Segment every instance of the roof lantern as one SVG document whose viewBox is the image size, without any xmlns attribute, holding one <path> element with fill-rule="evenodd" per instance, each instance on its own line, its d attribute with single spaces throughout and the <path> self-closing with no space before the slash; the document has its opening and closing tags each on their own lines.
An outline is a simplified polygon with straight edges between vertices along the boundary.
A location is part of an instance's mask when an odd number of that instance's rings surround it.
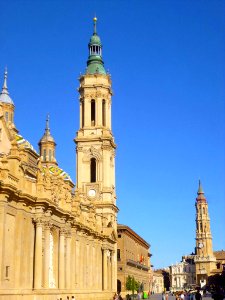
<svg viewBox="0 0 225 300">
<path fill-rule="evenodd" d="M 86 74 L 106 74 L 105 68 L 104 67 L 104 63 L 102 59 L 102 46 L 100 38 L 97 33 L 97 18 L 95 17 L 93 18 L 94 24 L 94 31 L 92 36 L 88 45 L 89 51 L 89 55 L 88 59 L 87 64 Z"/>
<path fill-rule="evenodd" d="M 4 81 L 1 93 L 0 94 L 0 102 L 5 103 L 11 104 L 14 105 L 14 104 L 10 96 L 9 95 L 8 89 L 7 86 L 7 75 L 8 73 L 6 68 L 5 67 L 4 77 Z"/>
</svg>

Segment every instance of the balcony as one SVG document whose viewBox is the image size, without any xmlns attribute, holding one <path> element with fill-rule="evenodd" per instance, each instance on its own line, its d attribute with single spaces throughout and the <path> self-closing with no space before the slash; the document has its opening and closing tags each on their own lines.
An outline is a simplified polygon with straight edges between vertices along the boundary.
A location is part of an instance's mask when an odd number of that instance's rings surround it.
<svg viewBox="0 0 225 300">
<path fill-rule="evenodd" d="M 138 268 L 139 269 L 146 271 L 150 270 L 150 269 L 149 267 L 138 262 L 130 259 L 127 259 L 127 265 Z"/>
</svg>

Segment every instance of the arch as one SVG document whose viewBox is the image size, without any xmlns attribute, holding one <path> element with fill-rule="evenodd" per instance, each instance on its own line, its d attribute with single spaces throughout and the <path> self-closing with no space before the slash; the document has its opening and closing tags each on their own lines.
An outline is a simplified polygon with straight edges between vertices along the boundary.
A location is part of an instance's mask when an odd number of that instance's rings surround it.
<svg viewBox="0 0 225 300">
<path fill-rule="evenodd" d="M 96 182 L 96 176 L 97 178 L 96 174 L 97 168 L 96 169 L 97 162 L 96 164 L 96 159 L 92 157 L 90 161 L 90 182 Z"/>
</svg>

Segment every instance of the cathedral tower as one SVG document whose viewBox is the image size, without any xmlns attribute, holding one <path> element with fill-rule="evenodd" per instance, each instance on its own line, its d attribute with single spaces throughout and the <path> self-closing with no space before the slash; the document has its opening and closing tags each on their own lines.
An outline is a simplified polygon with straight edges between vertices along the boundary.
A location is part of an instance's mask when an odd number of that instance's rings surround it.
<svg viewBox="0 0 225 300">
<path fill-rule="evenodd" d="M 116 206 L 115 183 L 115 151 L 116 147 L 112 133 L 111 126 L 111 102 L 112 92 L 110 75 L 106 73 L 102 56 L 102 46 L 100 38 L 97 33 L 96 24 L 97 18 L 94 18 L 94 31 L 92 36 L 88 45 L 89 51 L 89 55 L 85 74 L 80 76 L 79 80 L 80 82 L 79 90 L 80 98 L 80 127 L 75 138 L 77 155 L 76 165 L 77 167 L 77 181 L 76 186 L 78 195 L 81 203 L 95 206 L 96 219 L 101 226 L 103 232 L 111 227 L 116 233 L 116 214 L 118 210 Z"/>
<path fill-rule="evenodd" d="M 208 210 L 208 204 L 203 191 L 202 186 L 199 180 L 199 186 L 195 205 L 196 207 L 196 254 L 195 258 L 196 268 L 196 284 L 203 286 L 207 283 L 207 277 L 211 274 L 211 270 L 215 268 L 215 262 L 216 260 L 213 254 L 212 237 L 210 227 L 210 220 Z"/>
</svg>

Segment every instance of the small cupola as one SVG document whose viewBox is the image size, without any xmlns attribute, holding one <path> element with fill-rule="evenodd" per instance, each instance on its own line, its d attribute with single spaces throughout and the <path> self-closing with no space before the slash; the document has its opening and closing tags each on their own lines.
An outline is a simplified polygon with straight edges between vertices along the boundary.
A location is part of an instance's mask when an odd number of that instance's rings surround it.
<svg viewBox="0 0 225 300">
<path fill-rule="evenodd" d="M 7 84 L 7 77 L 8 73 L 6 68 L 4 74 L 4 81 L 1 93 L 0 94 L 0 102 L 9 104 L 14 105 L 14 104 L 10 96 L 9 95 Z"/>
<path fill-rule="evenodd" d="M 42 162 L 47 163 L 53 164 L 57 164 L 55 156 L 55 150 L 56 144 L 54 139 L 50 132 L 49 121 L 49 114 L 46 119 L 46 124 L 45 131 L 43 136 L 40 140 L 38 144 L 39 145 L 39 149 Z"/>
<path fill-rule="evenodd" d="M 2 109 L 6 123 L 8 124 L 10 128 L 14 128 L 14 105 L 13 101 L 9 95 L 7 84 L 7 77 L 8 73 L 6 68 L 4 74 L 4 80 L 2 90 L 0 94 L 0 104 L 2 107 Z"/>
</svg>

